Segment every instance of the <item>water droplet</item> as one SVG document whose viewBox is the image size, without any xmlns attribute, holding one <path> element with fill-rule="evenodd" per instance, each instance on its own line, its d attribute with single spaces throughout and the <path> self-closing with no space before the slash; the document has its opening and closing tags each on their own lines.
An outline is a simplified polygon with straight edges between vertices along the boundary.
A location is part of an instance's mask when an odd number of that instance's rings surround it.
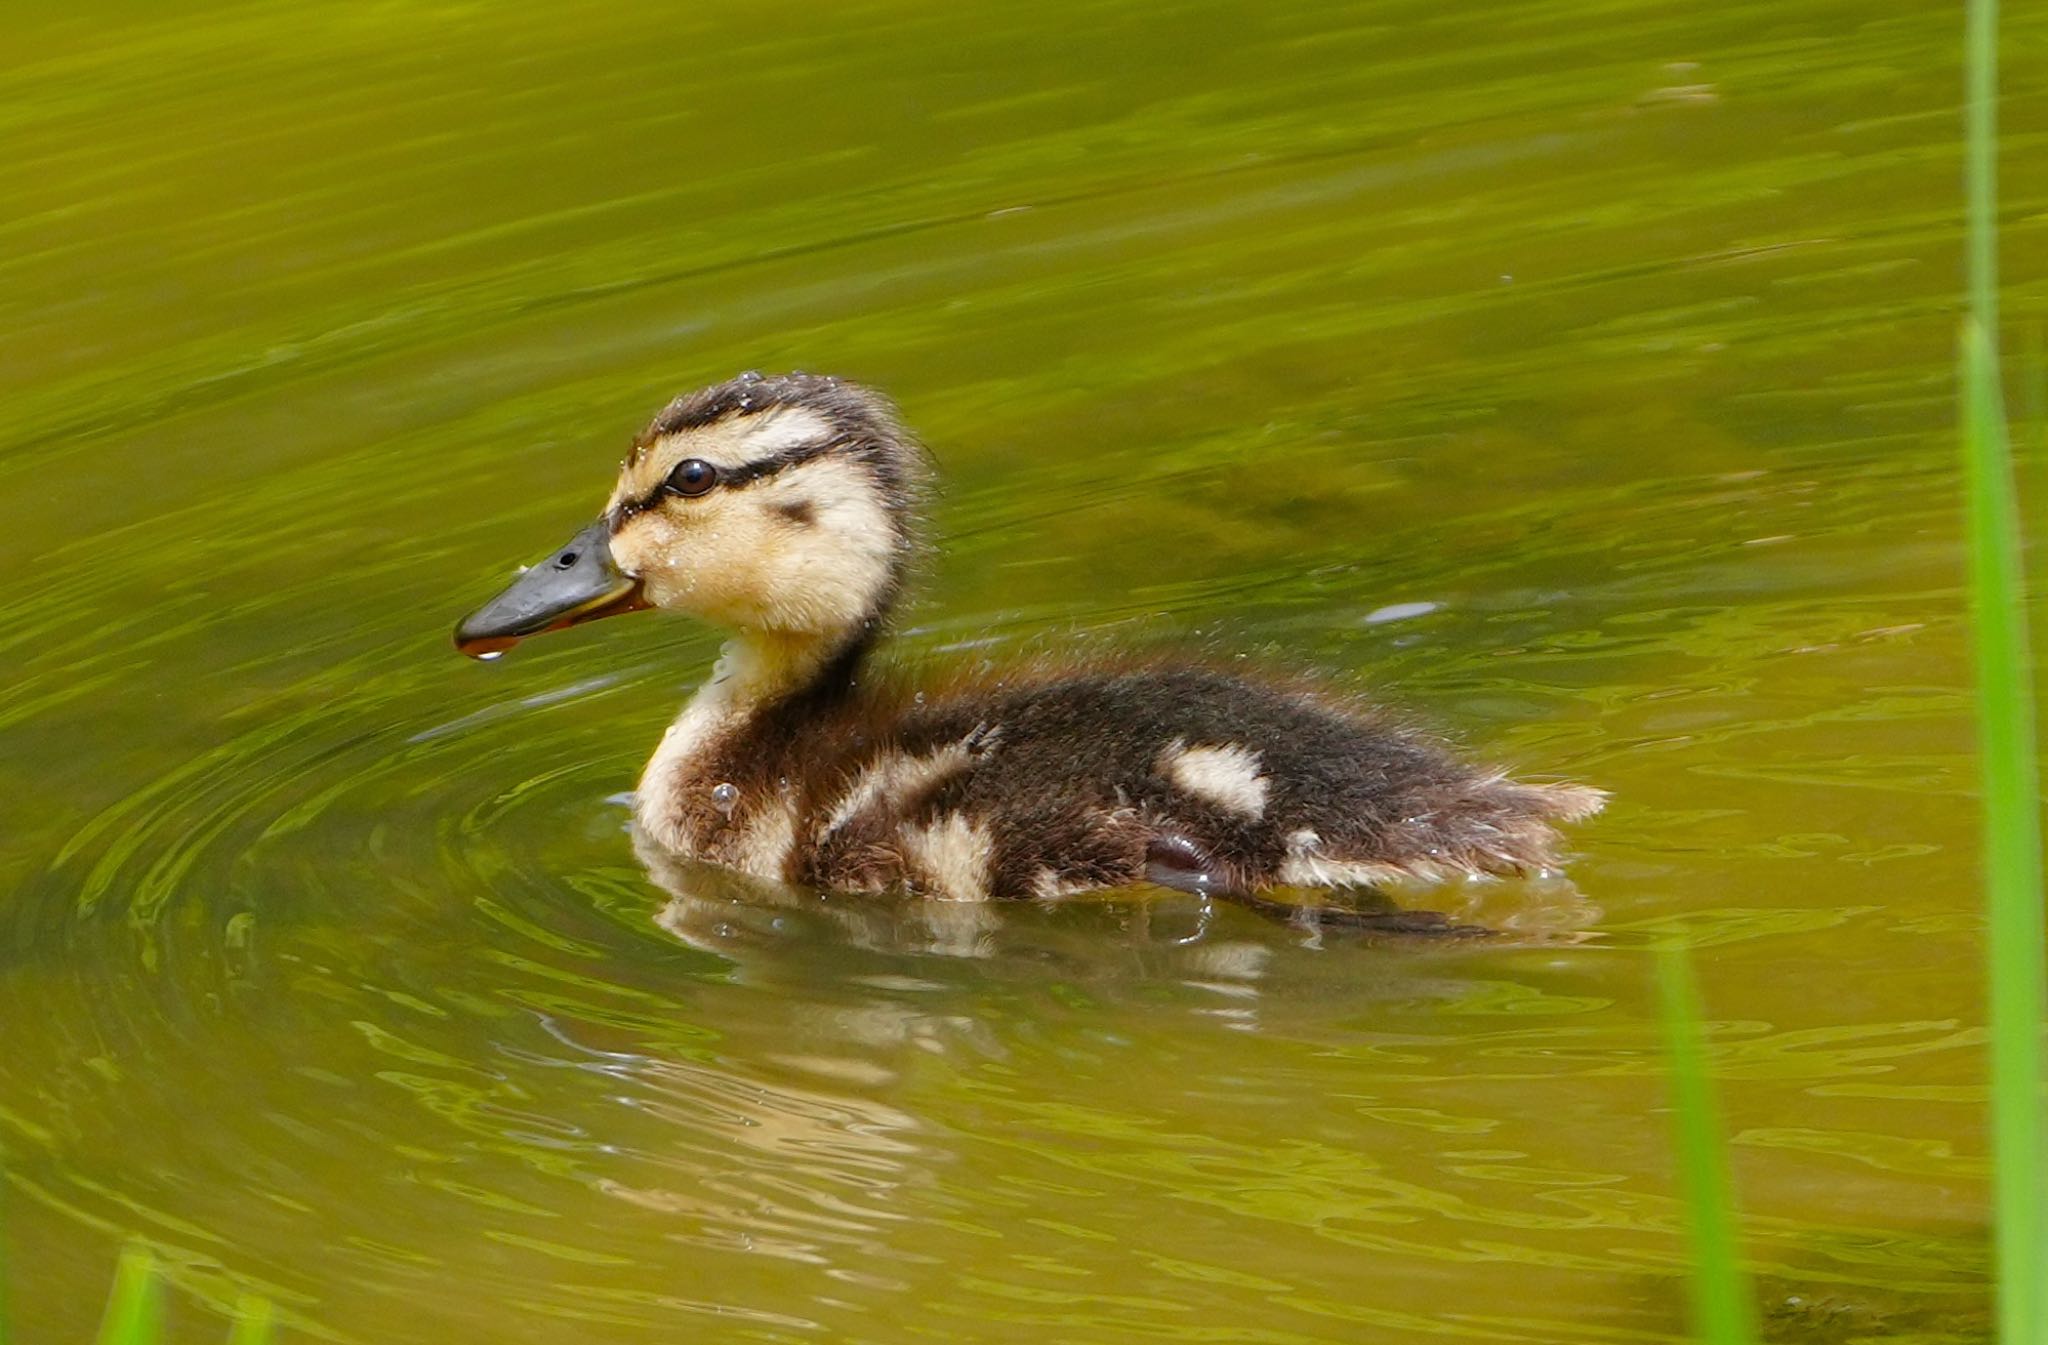
<svg viewBox="0 0 2048 1345">
<path fill-rule="evenodd" d="M 504 650 L 491 650 L 477 653 L 475 656 L 479 661 L 494 661 L 503 657 Z"/>
<path fill-rule="evenodd" d="M 723 816 L 730 817 L 740 797 L 740 791 L 737 786 L 729 782 L 722 782 L 713 787 L 711 794 L 714 805 Z"/>
</svg>

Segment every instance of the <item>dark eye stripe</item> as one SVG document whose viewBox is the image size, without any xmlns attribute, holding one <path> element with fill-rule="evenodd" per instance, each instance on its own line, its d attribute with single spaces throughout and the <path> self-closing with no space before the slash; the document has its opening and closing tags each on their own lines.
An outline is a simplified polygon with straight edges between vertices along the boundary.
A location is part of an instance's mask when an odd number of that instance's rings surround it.
<svg viewBox="0 0 2048 1345">
<path fill-rule="evenodd" d="M 835 436 L 785 449 L 771 456 L 735 466 L 717 468 L 717 488 L 721 491 L 741 488 L 772 476 L 790 467 L 827 454 L 849 442 L 845 436 Z M 614 529 L 635 515 L 655 508 L 665 496 L 670 495 L 668 478 L 664 477 L 662 481 L 641 496 L 622 503 L 611 512 L 610 523 Z"/>
</svg>

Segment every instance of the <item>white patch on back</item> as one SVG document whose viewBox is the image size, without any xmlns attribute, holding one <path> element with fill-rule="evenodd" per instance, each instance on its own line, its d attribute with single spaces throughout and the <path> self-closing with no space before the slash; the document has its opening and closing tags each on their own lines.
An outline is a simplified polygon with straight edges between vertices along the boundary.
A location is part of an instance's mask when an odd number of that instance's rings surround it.
<svg viewBox="0 0 2048 1345">
<path fill-rule="evenodd" d="M 817 836 L 822 841 L 861 814 L 879 806 L 898 807 L 915 799 L 937 783 L 965 768 L 972 758 L 965 742 L 954 742 L 920 758 L 900 751 L 885 751 L 865 764 L 848 790 L 833 807 Z"/>
<path fill-rule="evenodd" d="M 1255 821 L 1263 816 L 1269 792 L 1269 782 L 1259 771 L 1259 753 L 1238 745 L 1186 747 L 1178 738 L 1161 752 L 1155 768 L 1179 789 Z"/>
<path fill-rule="evenodd" d="M 922 875 L 931 896 L 954 901 L 985 901 L 989 896 L 989 876 L 993 847 L 989 830 L 956 811 L 927 826 L 905 826 L 901 831 L 906 856 Z"/>
</svg>

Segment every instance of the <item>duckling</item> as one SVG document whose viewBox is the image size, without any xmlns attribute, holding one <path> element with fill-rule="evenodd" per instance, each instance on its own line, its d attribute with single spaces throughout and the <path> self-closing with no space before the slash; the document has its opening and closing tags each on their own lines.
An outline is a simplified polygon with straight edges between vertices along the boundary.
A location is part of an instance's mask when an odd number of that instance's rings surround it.
<svg viewBox="0 0 2048 1345">
<path fill-rule="evenodd" d="M 821 890 L 905 891 L 953 901 L 1046 897 L 1148 882 L 1272 907 L 1274 887 L 1359 888 L 1546 869 L 1556 863 L 1557 824 L 1593 815 L 1606 796 L 1584 785 L 1523 783 L 1470 763 L 1383 712 L 1308 682 L 1246 679 L 1188 659 L 1101 665 L 1048 662 L 921 682 L 880 666 L 873 655 L 921 548 L 920 516 L 931 475 L 924 450 L 882 394 L 835 377 L 751 374 L 672 400 L 635 440 L 600 517 L 457 626 L 461 651 L 492 658 L 528 636 L 647 607 L 690 614 L 733 631 L 710 676 L 668 728 L 638 783 L 635 820 L 643 836 L 670 854 Z"/>
</svg>

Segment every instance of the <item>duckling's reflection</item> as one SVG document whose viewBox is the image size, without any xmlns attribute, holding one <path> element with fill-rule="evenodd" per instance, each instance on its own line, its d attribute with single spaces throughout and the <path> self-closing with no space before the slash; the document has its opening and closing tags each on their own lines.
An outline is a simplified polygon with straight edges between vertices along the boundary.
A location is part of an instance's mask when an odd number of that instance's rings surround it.
<svg viewBox="0 0 2048 1345">
<path fill-rule="evenodd" d="M 684 1220 L 671 1236 L 700 1245 L 820 1262 L 887 1242 L 905 1192 L 937 1181 L 950 1140 L 923 1115 L 904 1081 L 926 1075 L 916 1061 L 938 1055 L 971 1072 L 978 1060 L 1032 1063 L 1051 1037 L 1087 1057 L 1144 1042 L 1171 1047 L 1176 1026 L 1310 1038 L 1333 1032 L 1355 1038 L 1358 1011 L 1378 1002 L 1407 1018 L 1420 1006 L 1470 999 L 1477 984 L 1500 977 L 1541 982 L 1581 972 L 1552 965 L 1477 968 L 1460 957 L 1401 956 L 1402 948 L 1466 952 L 1574 942 L 1596 912 L 1570 890 L 1487 894 L 1521 912 L 1457 908 L 1444 926 L 1484 915 L 1514 937 L 1379 936 L 1374 950 L 1358 938 L 1273 919 L 1197 894 L 1167 891 L 1057 902 L 978 903 L 818 893 L 683 859 L 635 832 L 634 849 L 648 876 L 669 898 L 654 917 L 665 932 L 731 966 L 695 1016 L 717 1019 L 722 1045 L 715 1059 L 598 1051 L 591 1029 L 558 1032 L 578 1066 L 613 1072 L 640 1114 L 675 1124 L 689 1139 L 672 1148 L 642 1143 L 658 1173 L 608 1176 L 602 1189 L 620 1200 Z M 1069 990 L 1083 987 L 1087 1012 L 1068 1018 Z"/>
<path fill-rule="evenodd" d="M 760 960 L 765 949 L 787 949 L 798 932 L 826 936 L 827 942 L 871 953 L 973 959 L 1012 957 L 1042 963 L 1049 960 L 1099 962 L 1107 945 L 1126 952 L 1162 952 L 1186 973 L 1254 981 L 1272 951 L 1266 944 L 1219 935 L 1216 907 L 1207 897 L 1173 894 L 1163 902 L 1095 906 L 1093 919 L 1065 922 L 1048 919 L 1047 903 L 964 902 L 855 894 L 821 894 L 675 856 L 634 828 L 634 848 L 648 875 L 671 899 L 654 918 L 663 928 L 688 945 L 743 964 Z"/>
<path fill-rule="evenodd" d="M 1416 947 L 1576 944 L 1585 940 L 1600 911 L 1566 880 L 1552 875 L 1519 883 L 1477 882 L 1435 891 L 1443 910 L 1409 909 L 1391 896 L 1359 892 L 1344 906 L 1291 905 L 1275 898 L 1223 898 L 1166 890 L 1096 901 L 962 902 L 903 897 L 817 893 L 678 857 L 633 827 L 635 851 L 651 880 L 671 897 L 655 921 L 680 941 L 745 966 L 777 961 L 797 943 L 825 944 L 882 955 L 1015 960 L 1030 964 L 1136 972 L 1149 979 L 1173 979 L 1249 1000 L 1276 957 L 1290 951 L 1369 943 Z"/>
</svg>

